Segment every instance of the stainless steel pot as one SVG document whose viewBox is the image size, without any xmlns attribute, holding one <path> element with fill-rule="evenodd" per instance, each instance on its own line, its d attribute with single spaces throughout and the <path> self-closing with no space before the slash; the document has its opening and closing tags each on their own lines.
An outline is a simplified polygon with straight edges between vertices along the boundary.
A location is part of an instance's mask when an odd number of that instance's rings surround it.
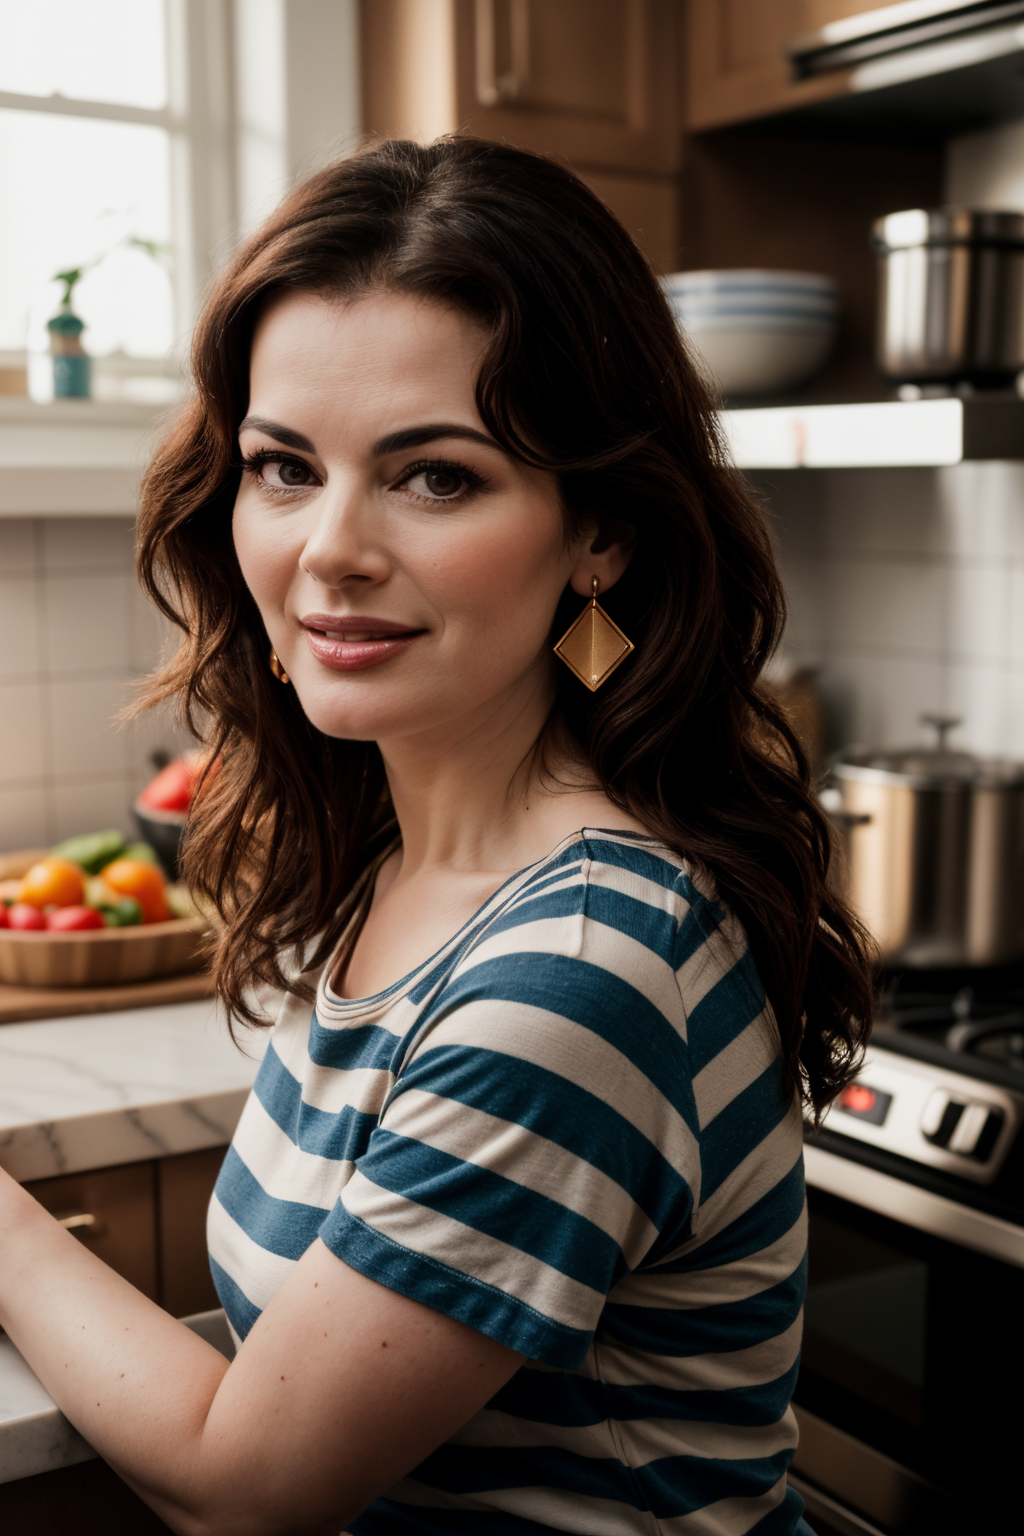
<svg viewBox="0 0 1024 1536">
<path fill-rule="evenodd" d="M 940 732 L 937 749 L 850 750 L 832 767 L 834 814 L 844 834 L 846 893 L 877 941 L 884 963 L 922 967 L 1001 963 L 1024 955 L 1024 764 L 949 750 L 945 734 L 961 722 L 951 717 L 924 716 Z"/>
<path fill-rule="evenodd" d="M 1024 367 L 1024 214 L 943 207 L 936 210 L 913 209 L 890 214 L 874 222 L 873 239 L 879 258 L 878 364 L 891 379 L 913 382 L 965 380 L 989 386 L 1007 382 Z"/>
</svg>

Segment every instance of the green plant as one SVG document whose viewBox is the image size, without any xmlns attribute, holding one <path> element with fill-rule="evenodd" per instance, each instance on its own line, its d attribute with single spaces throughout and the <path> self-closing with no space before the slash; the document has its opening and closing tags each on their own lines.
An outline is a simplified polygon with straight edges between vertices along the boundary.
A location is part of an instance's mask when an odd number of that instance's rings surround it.
<svg viewBox="0 0 1024 1536">
<path fill-rule="evenodd" d="M 127 235 L 78 266 L 55 273 L 52 280 L 65 284 L 60 304 L 61 311 L 70 312 L 74 288 L 87 272 L 97 266 L 118 247 L 143 249 L 156 261 L 169 265 L 172 252 L 169 245 L 135 235 Z"/>
</svg>

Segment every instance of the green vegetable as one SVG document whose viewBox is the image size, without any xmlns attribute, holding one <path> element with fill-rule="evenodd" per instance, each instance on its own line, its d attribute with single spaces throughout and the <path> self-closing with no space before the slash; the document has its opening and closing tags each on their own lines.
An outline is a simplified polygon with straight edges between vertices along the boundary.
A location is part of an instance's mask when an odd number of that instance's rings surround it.
<svg viewBox="0 0 1024 1536">
<path fill-rule="evenodd" d="M 159 859 L 155 849 L 147 842 L 139 841 L 128 844 L 118 856 L 129 859 L 139 860 L 159 865 Z"/>
<path fill-rule="evenodd" d="M 103 905 L 99 909 L 106 925 L 116 927 L 137 925 L 143 921 L 143 915 L 140 903 L 132 897 L 125 897 L 113 905 Z"/>
<path fill-rule="evenodd" d="M 79 864 L 88 874 L 93 875 L 122 854 L 125 846 L 123 835 L 113 829 L 68 838 L 51 849 L 53 855 Z"/>
</svg>

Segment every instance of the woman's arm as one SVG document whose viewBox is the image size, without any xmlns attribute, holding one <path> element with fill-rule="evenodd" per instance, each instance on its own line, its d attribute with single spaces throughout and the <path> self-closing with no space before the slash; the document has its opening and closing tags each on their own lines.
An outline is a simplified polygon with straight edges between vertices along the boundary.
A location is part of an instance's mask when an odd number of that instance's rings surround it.
<svg viewBox="0 0 1024 1536">
<path fill-rule="evenodd" d="M 11 1178 L 0 1171 L 0 1322 L 70 1421 L 173 1530 L 185 1536 L 332 1536 L 482 1407 L 517 1369 L 523 1357 L 484 1335 L 353 1271 L 316 1239 L 295 1267 L 231 1363 L 149 1300 L 71 1237 Z"/>
</svg>

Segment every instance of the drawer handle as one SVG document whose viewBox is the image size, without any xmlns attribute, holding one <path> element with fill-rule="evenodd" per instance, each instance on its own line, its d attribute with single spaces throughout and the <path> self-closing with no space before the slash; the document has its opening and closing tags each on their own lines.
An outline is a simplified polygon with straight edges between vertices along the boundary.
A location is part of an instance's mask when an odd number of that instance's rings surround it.
<svg viewBox="0 0 1024 1536">
<path fill-rule="evenodd" d="M 497 33 L 496 0 L 476 0 L 475 8 L 476 74 L 476 96 L 481 105 L 490 106 L 517 101 L 525 94 L 529 72 L 529 0 L 509 0 L 509 20 L 511 69 L 499 75 L 497 71 Z"/>
<path fill-rule="evenodd" d="M 82 1237 L 93 1238 L 98 1237 L 102 1230 L 102 1222 L 93 1214 L 85 1212 L 73 1212 L 63 1215 L 59 1215 L 55 1217 L 59 1225 L 69 1231 L 73 1231 Z"/>
</svg>

